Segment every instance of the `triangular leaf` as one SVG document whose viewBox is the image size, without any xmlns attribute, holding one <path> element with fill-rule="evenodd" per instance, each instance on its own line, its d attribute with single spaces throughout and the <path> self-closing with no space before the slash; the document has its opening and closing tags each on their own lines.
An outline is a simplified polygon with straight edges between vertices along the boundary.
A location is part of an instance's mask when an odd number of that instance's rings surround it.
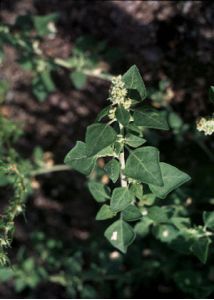
<svg viewBox="0 0 214 300">
<path fill-rule="evenodd" d="M 88 183 L 88 185 L 89 189 L 92 195 L 97 202 L 104 202 L 108 199 L 110 198 L 110 189 L 105 185 L 104 184 L 92 181 Z"/>
<path fill-rule="evenodd" d="M 106 147 L 112 144 L 116 141 L 117 135 L 113 128 L 106 124 L 101 124 L 98 123 L 91 125 L 87 128 L 86 137 L 86 147 L 87 155 L 90 156 L 97 154 L 100 151 Z"/>
<path fill-rule="evenodd" d="M 126 253 L 128 246 L 131 245 L 135 238 L 135 234 L 131 226 L 127 223 L 122 220 L 119 220 L 115 222 L 107 228 L 104 234 L 105 236 L 113 246 L 120 250 L 121 252 Z"/>
<path fill-rule="evenodd" d="M 104 220 L 112 218 L 116 215 L 116 213 L 112 211 L 109 205 L 104 204 L 103 206 L 102 204 L 102 206 L 98 212 L 96 216 L 96 220 Z"/>
<path fill-rule="evenodd" d="M 164 130 L 168 130 L 169 128 L 166 118 L 165 114 L 162 112 L 154 109 L 148 108 L 142 108 L 135 111 L 133 116 L 134 120 L 134 124 L 137 126 L 142 126 L 147 128 L 151 128 Z"/>
<path fill-rule="evenodd" d="M 195 240 L 191 248 L 192 251 L 201 262 L 205 264 L 207 260 L 208 254 L 209 246 L 211 242 L 211 240 L 207 237 L 202 237 L 202 238 Z"/>
<path fill-rule="evenodd" d="M 130 150 L 130 154 L 127 160 L 125 170 L 125 175 L 128 177 L 139 180 L 140 181 L 149 184 L 154 184 L 160 186 L 164 185 L 163 184 L 159 163 L 159 151 L 155 147 L 151 147 L 150 146 L 142 148 L 141 148 L 134 150 Z"/>
<path fill-rule="evenodd" d="M 124 210 L 123 210 L 122 214 L 123 220 L 131 222 L 131 221 L 135 221 L 143 217 L 142 216 L 142 215 L 138 208 L 134 205 L 130 205 Z"/>
<path fill-rule="evenodd" d="M 133 134 L 129 133 L 125 136 L 125 143 L 129 145 L 130 146 L 135 148 L 140 146 L 144 144 L 146 141 L 146 140 Z"/>
<path fill-rule="evenodd" d="M 130 118 L 130 113 L 122 106 L 118 106 L 115 113 L 116 115 L 116 117 L 119 122 L 120 123 L 124 126 L 128 125 Z"/>
<path fill-rule="evenodd" d="M 93 157 L 88 158 L 86 155 L 86 146 L 84 142 L 78 141 L 75 146 L 75 147 L 70 150 L 66 156 L 64 161 L 65 163 L 66 164 L 70 166 L 74 169 L 85 175 L 89 175 L 94 167 L 95 165 L 95 158 Z"/>
<path fill-rule="evenodd" d="M 133 65 L 123 76 L 123 80 L 125 83 L 125 87 L 129 90 L 133 90 L 138 92 L 141 98 L 141 100 L 144 100 L 146 97 L 146 89 L 143 80 L 137 67 L 135 66 L 137 65 Z"/>
<path fill-rule="evenodd" d="M 114 159 L 114 158 L 108 162 L 105 166 L 104 168 L 105 172 L 109 175 L 109 177 L 113 182 L 114 183 L 118 180 L 120 172 L 120 164 L 117 159 Z"/>
<path fill-rule="evenodd" d="M 114 189 L 112 194 L 110 206 L 112 210 L 118 212 L 124 210 L 130 204 L 133 199 L 133 195 L 132 194 L 129 190 L 128 188 L 124 187 L 119 187 Z"/>
<path fill-rule="evenodd" d="M 149 186 L 153 194 L 162 199 L 163 199 L 172 191 L 191 179 L 190 176 L 185 173 L 181 171 L 175 167 L 165 163 L 161 162 L 160 164 L 162 176 L 164 184 L 163 186 L 159 187 L 155 185 L 151 184 Z"/>
</svg>

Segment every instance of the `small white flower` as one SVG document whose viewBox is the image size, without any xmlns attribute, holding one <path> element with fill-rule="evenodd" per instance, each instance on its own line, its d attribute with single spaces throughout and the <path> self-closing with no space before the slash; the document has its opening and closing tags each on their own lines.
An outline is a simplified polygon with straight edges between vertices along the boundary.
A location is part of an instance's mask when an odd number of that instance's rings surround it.
<svg viewBox="0 0 214 300">
<path fill-rule="evenodd" d="M 213 117 L 203 118 L 200 119 L 197 123 L 197 130 L 201 132 L 202 131 L 203 131 L 205 135 L 210 135 L 214 133 L 214 115 Z"/>
</svg>

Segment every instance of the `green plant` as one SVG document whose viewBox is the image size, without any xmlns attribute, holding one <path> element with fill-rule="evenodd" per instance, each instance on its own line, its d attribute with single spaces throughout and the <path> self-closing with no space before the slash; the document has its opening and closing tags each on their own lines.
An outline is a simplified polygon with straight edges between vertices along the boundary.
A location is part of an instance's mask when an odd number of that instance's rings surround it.
<svg viewBox="0 0 214 300">
<path fill-rule="evenodd" d="M 90 191 L 97 202 L 102 204 L 96 216 L 97 220 L 113 219 L 113 223 L 106 229 L 104 235 L 114 247 L 125 253 L 136 237 L 136 233 L 143 237 L 151 231 L 156 238 L 174 248 L 187 253 L 193 253 L 204 263 L 207 258 L 208 248 L 211 241 L 213 226 L 207 226 L 207 217 L 204 218 L 205 226 L 197 226 L 191 227 L 191 222 L 189 218 L 187 209 L 180 199 L 184 198 L 178 188 L 191 179 L 188 175 L 175 167 L 160 161 L 158 149 L 152 146 L 145 146 L 144 132 L 147 128 L 163 130 L 168 130 L 167 116 L 164 111 L 156 110 L 142 103 L 146 97 L 146 91 L 144 83 L 136 66 L 132 66 L 124 75 L 113 78 L 109 98 L 110 104 L 99 113 L 95 123 L 87 127 L 85 142 L 78 141 L 65 158 L 65 163 L 87 176 L 93 172 L 97 159 L 101 157 L 106 158 L 105 172 L 116 186 L 112 188 L 102 183 L 91 180 L 88 185 Z M 168 196 L 168 202 L 162 200 Z M 108 123 L 103 122 L 106 118 Z M 171 193 L 174 189 L 177 192 Z M 135 225 L 130 226 L 130 222 Z"/>
<path fill-rule="evenodd" d="M 23 70 L 30 72 L 32 77 L 31 86 L 33 96 L 40 102 L 44 101 L 51 93 L 57 91 L 57 85 L 52 74 L 62 71 L 62 67 L 69 71 L 69 76 L 75 88 L 82 89 L 86 84 L 88 75 L 109 80 L 110 76 L 107 71 L 105 64 L 102 64 L 102 59 L 111 63 L 119 58 L 120 52 L 115 48 L 108 49 L 106 42 L 100 41 L 96 41 L 92 36 L 84 36 L 77 39 L 74 44 L 71 55 L 65 59 L 53 56 L 43 49 L 43 45 L 47 39 L 55 38 L 57 33 L 57 29 L 55 24 L 59 17 L 58 13 L 41 16 L 36 16 L 28 14 L 18 17 L 13 25 L 5 24 L 0 26 L 0 61 L 3 62 L 5 57 L 5 52 L 4 48 L 7 44 L 16 50 L 18 57 L 17 62 Z M 3 81 L 0 85 L 0 98 L 4 88 Z"/>
</svg>

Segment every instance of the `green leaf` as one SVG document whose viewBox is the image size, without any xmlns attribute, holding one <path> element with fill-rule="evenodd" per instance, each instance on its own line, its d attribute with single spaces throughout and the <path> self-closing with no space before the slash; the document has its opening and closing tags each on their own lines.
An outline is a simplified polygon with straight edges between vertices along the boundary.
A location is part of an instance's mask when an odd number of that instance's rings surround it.
<svg viewBox="0 0 214 300">
<path fill-rule="evenodd" d="M 163 186 L 159 187 L 155 185 L 151 184 L 149 184 L 149 186 L 153 194 L 162 199 L 163 199 L 172 191 L 191 179 L 190 176 L 176 168 L 168 164 L 161 162 L 160 164 L 162 176 L 164 184 Z"/>
<path fill-rule="evenodd" d="M 133 134 L 129 133 L 125 136 L 125 143 L 129 145 L 130 146 L 135 148 L 140 146 L 144 144 L 146 141 L 146 140 Z"/>
<path fill-rule="evenodd" d="M 86 147 L 87 155 L 90 156 L 97 154 L 100 151 L 106 147 L 112 144 L 116 141 L 117 135 L 113 128 L 106 124 L 101 124 L 98 123 L 91 125 L 87 128 L 86 137 Z"/>
<path fill-rule="evenodd" d="M 214 103 L 214 86 L 210 86 L 209 91 L 209 100 Z"/>
<path fill-rule="evenodd" d="M 50 29 L 48 28 L 48 24 L 51 22 L 55 22 L 58 18 L 58 14 L 56 13 L 52 13 L 54 14 L 51 14 L 43 16 L 33 16 L 33 22 L 36 30 L 39 35 L 42 36 L 49 35 L 47 34 L 51 33 Z"/>
<path fill-rule="evenodd" d="M 115 222 L 107 228 L 104 234 L 105 236 L 113 246 L 120 250 L 121 252 L 126 253 L 128 246 L 132 244 L 135 238 L 135 234 L 131 226 L 127 223 L 122 220 L 119 220 Z"/>
<path fill-rule="evenodd" d="M 11 269 L 13 268 L 6 267 L 2 267 L 4 268 L 0 268 L 0 282 L 6 282 L 13 278 L 15 274 L 14 272 L 15 271 Z"/>
<path fill-rule="evenodd" d="M 143 198 L 143 189 L 142 185 L 138 183 L 134 183 L 133 185 L 132 183 L 130 190 L 135 197 L 140 200 Z"/>
<path fill-rule="evenodd" d="M 176 239 L 178 237 L 179 233 L 178 229 L 172 225 L 166 224 L 162 224 L 164 225 L 159 225 L 154 228 L 153 231 L 154 234 L 156 238 L 163 242 L 165 242 L 169 243 Z"/>
<path fill-rule="evenodd" d="M 147 128 L 151 128 L 164 130 L 168 130 L 169 128 L 166 118 L 165 114 L 162 112 L 154 109 L 148 108 L 142 108 L 135 111 L 133 116 L 134 120 L 134 124 L 137 126 L 142 126 Z"/>
<path fill-rule="evenodd" d="M 152 220 L 147 217 L 143 217 L 143 219 L 141 221 L 136 224 L 134 229 L 137 235 L 142 236 L 140 237 L 145 237 L 149 232 L 150 227 L 153 222 L 152 221 Z"/>
<path fill-rule="evenodd" d="M 150 193 L 143 195 L 139 204 L 140 206 L 144 206 L 145 205 L 150 206 L 154 204 L 156 197 L 154 194 Z"/>
<path fill-rule="evenodd" d="M 110 188 L 105 185 L 104 184 L 92 181 L 88 183 L 88 185 L 90 192 L 94 198 L 97 202 L 104 202 L 108 199 L 110 198 Z"/>
<path fill-rule="evenodd" d="M 107 173 L 109 177 L 113 182 L 114 183 L 118 180 L 120 172 L 120 164 L 117 159 L 114 158 L 108 162 L 105 166 L 104 169 L 106 173 Z"/>
<path fill-rule="evenodd" d="M 214 230 L 214 212 L 204 212 L 203 215 L 203 220 L 206 227 L 212 230 Z"/>
<path fill-rule="evenodd" d="M 103 204 L 99 211 L 98 212 L 96 216 L 96 220 L 104 220 L 112 218 L 116 215 L 116 213 L 112 211 L 109 205 Z"/>
<path fill-rule="evenodd" d="M 138 69 L 136 65 L 133 65 L 122 77 L 125 84 L 125 86 L 127 89 L 132 91 L 133 90 L 138 92 L 141 98 L 141 100 L 144 100 L 146 97 L 146 89 L 142 78 Z"/>
<path fill-rule="evenodd" d="M 48 94 L 48 93 L 40 77 L 37 77 L 33 79 L 32 84 L 32 92 L 35 97 L 41 102 L 42 102 L 47 98 Z"/>
<path fill-rule="evenodd" d="M 87 77 L 85 74 L 79 71 L 75 71 L 70 73 L 70 78 L 72 81 L 75 87 L 75 88 L 80 89 L 81 89 L 86 85 Z"/>
<path fill-rule="evenodd" d="M 130 123 L 126 126 L 126 130 L 127 128 L 128 130 L 138 134 L 142 134 L 143 133 L 143 129 L 134 125 L 133 123 L 134 122 Z"/>
<path fill-rule="evenodd" d="M 135 221 L 143 217 L 142 216 L 142 215 L 138 208 L 134 205 L 130 205 L 124 210 L 123 210 L 122 214 L 123 220 L 131 222 L 131 221 Z"/>
<path fill-rule="evenodd" d="M 173 217 L 169 220 L 173 223 L 174 226 L 180 230 L 182 230 L 190 227 L 191 223 L 190 225 L 190 219 L 183 217 Z"/>
<path fill-rule="evenodd" d="M 32 90 L 33 94 L 39 101 L 43 101 L 47 98 L 48 94 L 54 91 L 55 89 L 55 85 L 51 77 L 50 71 L 48 70 L 43 72 L 39 75 L 40 76 L 35 77 L 32 82 Z"/>
<path fill-rule="evenodd" d="M 53 92 L 55 89 L 55 85 L 53 81 L 51 75 L 51 73 L 48 69 L 47 71 L 43 71 L 40 76 L 41 76 L 41 79 L 48 93 Z"/>
<path fill-rule="evenodd" d="M 66 156 L 64 161 L 65 163 L 66 164 L 70 166 L 74 169 L 87 176 L 90 174 L 95 165 L 95 158 L 93 157 L 88 158 L 86 154 L 86 146 L 84 142 L 78 141 L 75 146 L 75 147 L 70 150 Z"/>
<path fill-rule="evenodd" d="M 115 113 L 116 117 L 119 122 L 120 123 L 124 126 L 128 125 L 129 124 L 130 116 L 129 112 L 122 106 L 118 106 Z"/>
<path fill-rule="evenodd" d="M 97 122 L 101 121 L 104 117 L 108 115 L 111 108 L 111 105 L 110 105 L 106 107 L 101 110 L 98 114 L 96 120 Z"/>
<path fill-rule="evenodd" d="M 164 185 L 163 184 L 159 163 L 159 152 L 157 148 L 148 146 L 149 147 L 140 148 L 133 151 L 129 149 L 130 153 L 130 154 L 127 160 L 125 170 L 125 174 L 126 176 L 140 181 L 148 184 L 152 184 L 160 186 Z"/>
<path fill-rule="evenodd" d="M 192 246 L 191 249 L 194 254 L 201 262 L 205 264 L 207 260 L 208 254 L 209 246 L 211 242 L 211 240 L 207 237 L 203 237 L 196 240 L 195 241 Z"/>
<path fill-rule="evenodd" d="M 115 152 L 114 154 L 114 150 L 113 147 L 109 146 L 107 146 L 107 147 L 98 152 L 95 156 L 96 156 L 96 158 L 103 157 L 107 157 L 111 156 L 110 157 L 114 156 Z"/>
<path fill-rule="evenodd" d="M 180 129 L 183 125 L 183 121 L 180 116 L 176 113 L 174 112 L 170 112 L 168 117 L 168 121 L 171 128 L 175 130 Z"/>
<path fill-rule="evenodd" d="M 153 222 L 157 224 L 160 223 L 164 223 L 169 221 L 169 220 L 166 208 L 157 206 L 153 206 L 147 209 L 148 213 L 148 215 L 147 215 Z"/>
<path fill-rule="evenodd" d="M 111 199 L 110 206 L 112 210 L 118 212 L 124 210 L 130 204 L 133 199 L 133 195 L 132 194 L 129 190 L 128 188 L 124 187 L 117 187 L 119 188 L 115 188 L 113 191 Z"/>
</svg>

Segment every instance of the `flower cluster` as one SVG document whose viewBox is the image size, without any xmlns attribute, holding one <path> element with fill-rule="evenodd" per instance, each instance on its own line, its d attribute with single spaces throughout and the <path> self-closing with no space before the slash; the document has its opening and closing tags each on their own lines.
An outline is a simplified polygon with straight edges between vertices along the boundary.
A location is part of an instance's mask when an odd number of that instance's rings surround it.
<svg viewBox="0 0 214 300">
<path fill-rule="evenodd" d="M 204 131 L 205 136 L 206 135 L 210 135 L 214 133 L 214 115 L 213 117 L 205 118 L 201 118 L 197 123 L 197 130 L 200 131 Z"/>
<path fill-rule="evenodd" d="M 112 86 L 110 91 L 110 95 L 109 99 L 110 99 L 113 105 L 122 105 L 125 109 L 129 109 L 131 105 L 131 99 L 127 97 L 127 93 L 128 93 L 127 89 L 125 88 L 125 84 L 122 79 L 122 76 L 120 75 L 118 76 L 113 78 L 112 81 Z"/>
</svg>

